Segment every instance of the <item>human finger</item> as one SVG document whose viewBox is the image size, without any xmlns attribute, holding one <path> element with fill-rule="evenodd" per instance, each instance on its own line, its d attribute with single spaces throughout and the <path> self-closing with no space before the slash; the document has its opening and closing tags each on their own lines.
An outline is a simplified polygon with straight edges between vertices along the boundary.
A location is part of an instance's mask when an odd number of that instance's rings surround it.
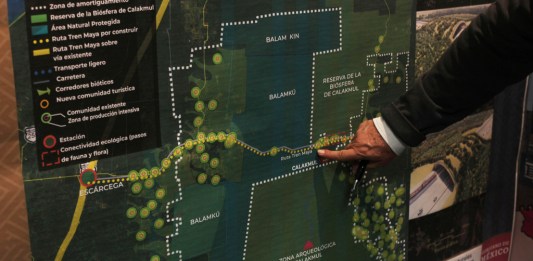
<svg viewBox="0 0 533 261">
<path fill-rule="evenodd" d="M 325 149 L 321 149 L 317 151 L 318 155 L 322 158 L 333 160 L 344 161 L 348 161 L 359 160 L 360 158 L 357 152 L 356 151 L 351 149 L 347 150 L 342 150 L 334 151 Z"/>
</svg>

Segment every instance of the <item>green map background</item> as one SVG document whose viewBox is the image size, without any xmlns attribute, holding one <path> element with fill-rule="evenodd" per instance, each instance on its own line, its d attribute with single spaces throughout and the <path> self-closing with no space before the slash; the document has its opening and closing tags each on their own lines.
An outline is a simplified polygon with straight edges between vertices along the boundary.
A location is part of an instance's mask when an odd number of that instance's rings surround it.
<svg viewBox="0 0 533 261">
<path fill-rule="evenodd" d="M 212 1 L 201 2 L 169 2 L 157 31 L 157 41 L 162 148 L 100 160 L 97 164 L 98 178 L 108 178 L 107 184 L 121 184 L 125 187 L 88 195 L 74 237 L 64 252 L 63 260 L 147 260 L 158 257 L 163 260 L 293 260 L 306 249 L 328 245 L 316 260 L 402 260 L 406 252 L 406 222 L 401 221 L 406 214 L 405 195 L 409 170 L 408 159 L 402 156 L 389 166 L 367 174 L 357 194 L 360 202 L 357 208 L 347 204 L 352 180 L 347 177 L 348 168 L 337 163 L 317 164 L 314 151 L 335 137 L 331 135 L 350 136 L 362 119 L 375 116 L 379 107 L 404 92 L 412 79 L 410 53 L 413 10 L 413 3 L 406 1 L 375 2 L 367 1 Z M 32 252 L 34 260 L 54 260 L 69 230 L 80 192 L 79 164 L 44 172 L 37 169 L 35 146 L 21 135 L 20 140 Z M 10 24 L 20 130 L 33 125 L 29 76 L 25 16 L 21 16 Z M 188 140 L 199 143 L 198 132 L 223 134 L 237 140 L 203 143 L 211 158 L 221 159 L 216 169 L 201 161 L 199 154 L 185 148 Z M 358 90 L 329 97 L 323 96 L 331 88 L 322 79 L 351 73 L 358 75 L 353 84 Z M 265 43 L 264 37 L 295 32 L 301 33 L 301 42 Z M 151 199 L 158 203 L 146 218 L 127 218 L 126 211 L 130 208 L 141 210 Z M 161 174 L 150 179 L 121 181 L 134 171 L 153 170 Z M 207 102 L 214 99 L 218 102 L 217 109 L 200 113 L 194 108 L 198 99 Z M 223 177 L 220 185 L 198 184 L 199 173 Z M 295 90 L 296 95 L 270 101 L 267 95 Z M 218 212 L 217 218 L 193 225 L 191 220 Z M 199 98 L 191 97 L 191 88 L 203 86 Z M 139 242 L 134 237 L 140 230 L 147 233 L 147 238 Z M 162 229 L 154 229 L 154 222 L 160 218 L 166 221 Z M 197 128 L 192 122 L 200 115 L 204 123 Z M 222 55 L 222 62 L 218 65 L 211 60 L 216 55 Z M 166 193 L 162 199 L 156 196 L 157 189 L 164 189 Z M 141 192 L 133 193 L 135 186 L 142 186 Z M 154 183 L 153 187 L 146 185 L 147 180 Z"/>
</svg>

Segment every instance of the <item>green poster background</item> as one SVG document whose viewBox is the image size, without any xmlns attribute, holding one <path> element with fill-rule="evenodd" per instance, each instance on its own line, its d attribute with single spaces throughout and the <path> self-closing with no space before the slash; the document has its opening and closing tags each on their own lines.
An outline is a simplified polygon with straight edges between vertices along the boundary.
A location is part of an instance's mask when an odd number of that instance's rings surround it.
<svg viewBox="0 0 533 261">
<path fill-rule="evenodd" d="M 368 1 L 174 1 L 156 1 L 153 43 L 156 47 L 159 103 L 161 147 L 43 171 L 38 171 L 34 129 L 28 46 L 27 19 L 22 11 L 9 17 L 14 65 L 22 160 L 32 253 L 35 260 L 371 260 L 404 260 L 406 255 L 409 158 L 401 156 L 389 166 L 368 172 L 355 192 L 351 191 L 353 179 L 349 174 L 350 164 L 317 162 L 316 149 L 324 147 L 339 148 L 347 144 L 360 121 L 378 115 L 379 107 L 405 92 L 412 79 L 412 52 L 413 2 L 400 0 L 378 2 Z M 10 10 L 19 10 L 22 3 L 12 0 Z M 106 68 L 112 74 L 116 68 Z"/>
</svg>

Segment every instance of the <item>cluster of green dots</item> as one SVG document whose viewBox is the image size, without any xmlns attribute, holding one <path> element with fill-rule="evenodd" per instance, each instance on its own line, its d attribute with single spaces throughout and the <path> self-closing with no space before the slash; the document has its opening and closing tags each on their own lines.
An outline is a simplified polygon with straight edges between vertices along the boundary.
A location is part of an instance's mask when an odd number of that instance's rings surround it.
<svg viewBox="0 0 533 261">
<path fill-rule="evenodd" d="M 160 218 L 159 218 L 155 220 L 153 224 L 155 229 L 160 229 L 164 227 L 165 223 L 164 219 Z"/>
<path fill-rule="evenodd" d="M 211 185 L 216 186 L 221 183 L 222 178 L 219 174 L 215 174 L 210 177 L 205 173 L 200 173 L 196 178 L 197 183 L 202 185 L 207 183 L 208 179 Z"/>
<path fill-rule="evenodd" d="M 173 154 L 174 157 L 181 157 L 183 153 L 183 152 L 182 148 L 178 147 L 179 148 L 175 148 L 172 154 Z"/>
<path fill-rule="evenodd" d="M 184 148 L 187 150 L 191 150 L 192 149 L 194 145 L 194 141 L 191 139 L 187 139 L 184 144 Z"/>
<path fill-rule="evenodd" d="M 205 143 L 206 138 L 206 134 L 203 132 L 198 132 L 196 137 L 197 143 L 198 144 L 200 144 Z"/>
<path fill-rule="evenodd" d="M 126 212 L 126 216 L 130 219 L 132 219 L 136 217 L 138 212 L 136 208 L 132 207 L 128 208 Z"/>
<path fill-rule="evenodd" d="M 217 174 L 216 174 L 212 176 L 211 179 L 211 183 L 213 186 L 217 186 L 220 182 L 221 180 L 221 176 Z"/>
<path fill-rule="evenodd" d="M 154 167 L 149 170 L 147 169 L 142 169 L 139 171 L 133 170 L 128 173 L 127 178 L 120 178 L 112 179 L 98 180 L 90 182 L 87 182 L 87 185 L 103 184 L 110 183 L 127 182 L 125 181 L 133 182 L 141 180 L 151 179 L 157 177 L 161 175 L 161 172 L 159 168 L 155 167 Z"/>
<path fill-rule="evenodd" d="M 219 142 L 224 142 L 226 139 L 227 138 L 225 133 L 223 132 L 218 132 L 217 134 L 217 138 Z"/>
<path fill-rule="evenodd" d="M 238 142 L 236 133 L 232 132 L 228 134 L 224 141 L 224 147 L 228 149 L 232 147 Z"/>
<path fill-rule="evenodd" d="M 196 86 L 197 87 L 193 87 L 191 90 L 191 96 L 196 99 L 198 99 L 201 93 L 201 91 L 200 87 Z"/>
<path fill-rule="evenodd" d="M 368 90 L 370 91 L 374 91 L 375 89 L 374 79 L 370 79 L 369 81 L 368 79 Z"/>
<path fill-rule="evenodd" d="M 334 145 L 342 143 L 345 143 L 351 139 L 351 137 L 350 136 L 340 135 L 332 135 L 328 137 L 323 137 L 318 139 L 314 144 L 314 148 L 317 149 L 319 149 L 323 147 Z"/>
<path fill-rule="evenodd" d="M 147 179 L 149 175 L 149 171 L 146 169 L 144 168 L 139 171 L 139 176 L 141 180 Z"/>
<path fill-rule="evenodd" d="M 208 175 L 205 173 L 200 173 L 197 177 L 197 183 L 200 184 L 205 184 L 208 178 Z"/>
<path fill-rule="evenodd" d="M 220 160 L 217 158 L 212 158 L 209 163 L 209 166 L 214 169 L 218 167 L 220 163 Z"/>
<path fill-rule="evenodd" d="M 374 48 L 374 51 L 376 54 L 381 52 L 381 45 L 384 41 L 385 40 L 385 36 L 384 35 L 380 35 L 378 38 L 378 46 L 377 44 Z"/>
<path fill-rule="evenodd" d="M 402 77 L 401 76 L 397 76 L 395 79 L 395 83 L 398 84 L 400 84 L 402 81 Z"/>
<path fill-rule="evenodd" d="M 172 163 L 170 159 L 168 158 L 166 158 L 162 160 L 161 165 L 163 169 L 168 169 Z"/>
<path fill-rule="evenodd" d="M 153 179 L 149 178 L 151 179 L 146 179 L 144 182 L 144 188 L 148 189 L 152 189 L 154 187 L 155 183 L 154 179 Z"/>
<path fill-rule="evenodd" d="M 151 211 L 150 210 L 148 207 L 143 207 L 145 208 L 141 208 L 141 210 L 139 212 L 139 216 L 143 219 L 145 219 L 149 217 Z"/>
<path fill-rule="evenodd" d="M 205 144 L 201 143 L 199 144 L 197 144 L 195 148 L 196 153 L 200 154 L 204 152 L 205 150 Z"/>
<path fill-rule="evenodd" d="M 406 191 L 403 185 L 395 189 L 389 194 L 387 191 L 386 184 L 376 184 L 368 186 L 356 196 L 352 203 L 355 208 L 353 219 L 354 225 L 352 229 L 352 234 L 356 240 L 366 241 L 366 246 L 372 257 L 380 257 L 380 259 L 388 261 L 400 261 L 405 260 L 405 250 L 397 244 L 404 220 L 402 210 L 405 204 L 403 197 Z"/>
<path fill-rule="evenodd" d="M 141 230 L 142 231 L 139 231 L 137 232 L 135 237 L 137 241 L 144 241 L 146 238 L 147 234 L 146 232 Z"/>
<path fill-rule="evenodd" d="M 203 163 L 208 163 L 210 158 L 209 154 L 207 153 L 202 153 L 200 156 L 200 162 Z"/>
<path fill-rule="evenodd" d="M 223 58 L 221 54 L 219 53 L 215 53 L 212 58 L 213 63 L 217 65 L 221 64 L 223 60 Z"/>
<path fill-rule="evenodd" d="M 270 155 L 273 156 L 277 155 L 278 151 L 279 153 L 279 148 L 275 147 L 272 147 L 270 150 Z"/>
<path fill-rule="evenodd" d="M 208 110 L 213 111 L 218 107 L 218 103 L 217 100 L 210 100 L 208 103 Z"/>
<path fill-rule="evenodd" d="M 164 188 L 160 188 L 156 190 L 155 195 L 156 199 L 160 199 L 159 200 L 163 199 L 166 195 L 166 190 Z"/>
<path fill-rule="evenodd" d="M 131 190 L 133 194 L 137 194 L 141 193 L 143 187 L 141 182 L 136 182 L 131 185 Z"/>
<path fill-rule="evenodd" d="M 145 207 L 129 207 L 126 211 L 126 217 L 133 220 L 138 218 L 137 222 L 146 223 L 151 217 L 155 210 L 156 211 L 159 206 L 159 202 L 166 196 L 166 190 L 163 188 L 158 188 L 154 193 L 155 199 L 148 200 Z M 143 181 L 137 181 L 132 184 L 131 190 L 133 194 L 139 194 L 143 189 Z M 158 230 L 163 228 L 165 224 L 164 219 L 158 218 L 153 221 L 153 223 L 150 220 L 148 224 L 153 224 L 154 229 Z M 142 228 L 137 231 L 135 235 L 135 239 L 140 242 L 145 240 L 147 236 L 147 231 Z M 154 187 L 155 183 L 153 179 L 148 179 L 144 181 L 144 188 L 150 189 Z"/>
<path fill-rule="evenodd" d="M 128 173 L 128 177 L 127 180 L 130 181 L 134 182 L 134 181 L 151 179 L 157 177 L 161 175 L 161 172 L 159 168 L 155 167 L 154 167 L 149 170 L 144 168 L 138 171 L 134 170 L 133 170 Z"/>
<path fill-rule="evenodd" d="M 193 125 L 197 128 L 198 128 L 202 126 L 204 122 L 204 118 L 201 116 L 197 116 L 193 121 Z"/>
<path fill-rule="evenodd" d="M 210 132 L 207 136 L 207 142 L 209 143 L 213 143 L 217 141 L 217 134 L 213 133 L 215 132 Z"/>
<path fill-rule="evenodd" d="M 205 103 L 202 101 L 198 101 L 196 102 L 194 107 L 197 112 L 203 112 L 205 108 Z"/>
<path fill-rule="evenodd" d="M 148 209 L 152 211 L 156 210 L 156 209 L 158 205 L 157 201 L 155 200 L 149 200 L 147 203 L 147 205 Z"/>
<path fill-rule="evenodd" d="M 212 132 L 206 134 L 202 132 L 198 132 L 195 139 L 187 139 L 184 144 L 173 149 L 169 156 L 161 160 L 161 168 L 155 167 L 151 169 L 132 170 L 128 174 L 127 178 L 112 180 L 106 180 L 98 181 L 91 177 L 86 178 L 88 185 L 101 183 L 105 183 L 125 181 L 132 181 L 131 187 L 130 187 L 132 194 L 136 195 L 154 188 L 155 184 L 154 178 L 160 175 L 170 168 L 175 157 L 182 157 L 184 152 L 193 150 L 200 155 L 200 162 L 208 164 L 210 168 L 215 169 L 219 166 L 220 162 L 219 158 L 211 158 L 209 154 L 205 152 L 207 148 L 205 143 L 212 143 L 219 142 L 224 143 L 225 148 L 231 148 L 238 142 L 236 133 Z M 152 212 L 157 210 L 159 205 L 158 201 L 164 199 L 167 191 L 163 188 L 158 188 L 155 192 L 155 199 L 149 200 L 144 207 L 139 208 L 131 207 L 126 210 L 126 217 L 129 219 L 146 219 L 150 218 Z M 205 110 L 213 111 L 217 109 L 218 105 L 218 101 L 214 99 L 205 102 L 200 99 L 203 88 L 196 86 L 191 89 L 190 96 L 197 100 L 194 105 L 194 111 L 202 114 L 194 118 L 193 125 L 198 129 L 204 124 L 205 118 Z M 219 184 L 222 179 L 219 174 L 209 175 L 205 173 L 200 173 L 196 179 L 199 184 L 204 184 L 209 183 L 215 186 Z M 163 228 L 166 221 L 162 218 L 156 218 L 152 224 L 154 229 L 158 230 Z M 135 233 L 135 239 L 140 242 L 145 241 L 147 234 L 146 230 L 141 229 Z M 217 65 L 223 63 L 223 58 L 221 53 L 215 53 L 212 58 L 213 63 Z M 159 255 L 152 255 L 149 261 L 160 261 L 161 259 Z"/>
</svg>

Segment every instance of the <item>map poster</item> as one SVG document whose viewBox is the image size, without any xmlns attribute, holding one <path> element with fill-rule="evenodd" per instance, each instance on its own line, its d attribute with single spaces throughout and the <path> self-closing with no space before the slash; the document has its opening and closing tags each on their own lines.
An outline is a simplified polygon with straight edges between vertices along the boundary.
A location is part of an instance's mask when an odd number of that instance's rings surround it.
<svg viewBox="0 0 533 261">
<path fill-rule="evenodd" d="M 119 0 L 55 0 L 35 1 L 8 0 L 9 22 L 15 80 L 22 167 L 33 260 L 229 260 L 391 260 L 405 260 L 407 253 L 407 229 L 410 162 L 407 152 L 386 167 L 367 171 L 361 181 L 354 186 L 352 163 L 323 162 L 316 158 L 318 148 L 341 148 L 348 144 L 361 121 L 379 115 L 379 108 L 405 92 L 413 81 L 413 2 L 404 0 L 300 1 L 247 0 L 219 1 Z"/>
</svg>

